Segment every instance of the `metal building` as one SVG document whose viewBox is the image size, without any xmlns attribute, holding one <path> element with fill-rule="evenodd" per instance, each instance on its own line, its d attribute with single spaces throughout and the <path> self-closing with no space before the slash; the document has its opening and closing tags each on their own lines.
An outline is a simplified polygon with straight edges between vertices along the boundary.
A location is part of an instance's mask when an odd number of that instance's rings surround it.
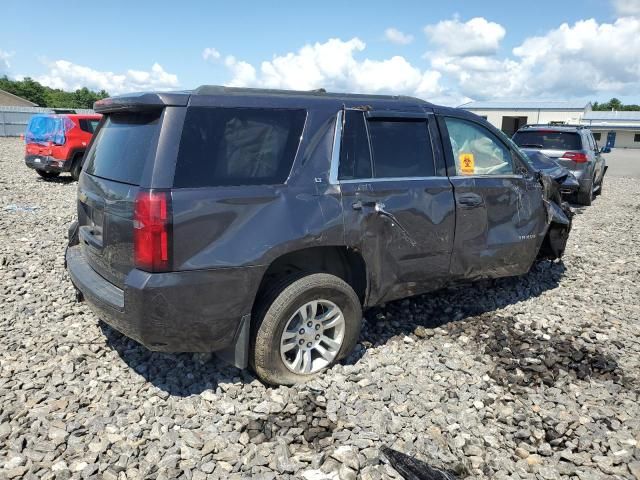
<svg viewBox="0 0 640 480">
<path fill-rule="evenodd" d="M 483 117 L 496 127 L 500 129 L 510 136 L 521 127 L 527 124 L 577 124 L 581 122 L 585 114 L 591 111 L 591 103 L 583 101 L 514 101 L 503 100 L 499 101 L 474 101 L 459 106 L 476 114 Z"/>
<path fill-rule="evenodd" d="M 606 145 L 611 148 L 640 148 L 640 111 L 591 111 L 584 115 L 582 123 L 588 125 L 593 132 L 596 139 L 600 145 Z"/>
</svg>

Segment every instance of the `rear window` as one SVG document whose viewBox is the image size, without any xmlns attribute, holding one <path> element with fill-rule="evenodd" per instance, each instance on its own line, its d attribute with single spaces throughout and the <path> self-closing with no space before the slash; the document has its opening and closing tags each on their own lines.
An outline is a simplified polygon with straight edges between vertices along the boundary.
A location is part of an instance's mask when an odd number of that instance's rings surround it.
<svg viewBox="0 0 640 480">
<path fill-rule="evenodd" d="M 535 148 L 553 150 L 581 150 L 582 146 L 580 137 L 577 133 L 554 131 L 519 131 L 514 135 L 513 140 L 519 147 L 526 148 Z"/>
<path fill-rule="evenodd" d="M 184 188 L 239 185 L 280 184 L 285 182 L 289 174 L 300 140 L 306 117 L 306 111 L 301 109 L 222 108 L 202 107 L 190 107 L 187 112 L 180 144 L 174 180 L 174 188 Z"/>
<path fill-rule="evenodd" d="M 89 174 L 110 180 L 139 186 L 147 158 L 154 153 L 158 135 L 160 112 L 148 113 L 127 113 L 109 114 L 98 132 L 87 155 L 85 171 Z"/>
</svg>

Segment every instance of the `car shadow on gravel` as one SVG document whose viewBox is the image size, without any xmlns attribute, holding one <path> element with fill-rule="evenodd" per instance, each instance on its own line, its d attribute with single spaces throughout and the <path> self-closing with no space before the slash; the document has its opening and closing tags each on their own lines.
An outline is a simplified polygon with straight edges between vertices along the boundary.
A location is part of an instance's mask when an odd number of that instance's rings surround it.
<svg viewBox="0 0 640 480">
<path fill-rule="evenodd" d="M 42 178 L 38 178 L 37 177 L 36 182 L 40 183 L 51 184 L 53 183 L 58 184 L 68 184 L 75 183 L 75 180 L 70 176 L 59 176 L 59 177 L 47 179 Z"/>
<path fill-rule="evenodd" d="M 404 341 L 407 336 L 411 341 L 433 337 L 435 328 L 442 327 L 451 338 L 464 336 L 476 345 L 479 353 L 490 356 L 493 365 L 490 375 L 496 383 L 509 388 L 513 392 L 524 391 L 534 385 L 554 386 L 557 380 L 567 374 L 578 380 L 593 380 L 609 381 L 621 388 L 640 393 L 639 379 L 622 371 L 612 351 L 624 351 L 624 345 L 608 341 L 605 347 L 591 331 L 589 321 L 571 331 L 558 330 L 553 321 L 532 321 L 529 327 L 515 327 L 517 321 L 514 317 L 494 314 L 496 310 L 535 297 L 558 286 L 566 268 L 561 261 L 543 261 L 535 264 L 527 275 L 480 282 L 443 290 L 411 299 L 394 302 L 368 312 L 358 348 L 345 362 L 356 363 L 368 349 L 392 341 Z M 550 307 L 546 315 L 553 316 L 559 313 Z M 482 356 L 479 361 L 487 362 L 486 357 Z"/>
<path fill-rule="evenodd" d="M 162 391 L 172 396 L 185 397 L 199 394 L 206 390 L 216 390 L 219 384 L 244 383 L 251 383 L 255 378 L 249 370 L 241 370 L 227 364 L 210 354 L 176 353 L 153 352 L 137 342 L 125 336 L 102 321 L 98 323 L 109 347 L 115 350 L 125 363 L 137 373 Z"/>
<path fill-rule="evenodd" d="M 527 274 L 521 276 L 471 282 L 411 298 L 387 303 L 386 305 L 368 310 L 365 315 L 366 320 L 360 339 L 361 347 L 347 359 L 347 363 L 355 363 L 368 348 L 385 344 L 392 338 L 413 335 L 420 337 L 431 337 L 434 328 L 476 317 L 526 300 L 540 295 L 544 292 L 556 288 L 566 269 L 563 261 L 550 261 L 546 260 L 535 263 Z"/>
<path fill-rule="evenodd" d="M 394 337 L 416 334 L 430 337 L 430 329 L 483 314 L 539 295 L 545 291 L 556 287 L 566 268 L 561 261 L 542 261 L 534 265 L 529 273 L 520 277 L 482 281 L 444 289 L 425 295 L 388 303 L 384 306 L 367 311 L 358 346 L 352 355 L 346 359 L 344 363 L 356 363 L 369 347 L 383 345 Z M 209 389 L 215 390 L 220 383 L 251 383 L 255 378 L 249 370 L 240 370 L 223 362 L 214 356 L 205 354 L 176 354 L 152 352 L 100 321 L 100 326 L 109 346 L 114 349 L 129 367 L 161 390 L 171 395 L 182 397 L 197 394 Z"/>
</svg>

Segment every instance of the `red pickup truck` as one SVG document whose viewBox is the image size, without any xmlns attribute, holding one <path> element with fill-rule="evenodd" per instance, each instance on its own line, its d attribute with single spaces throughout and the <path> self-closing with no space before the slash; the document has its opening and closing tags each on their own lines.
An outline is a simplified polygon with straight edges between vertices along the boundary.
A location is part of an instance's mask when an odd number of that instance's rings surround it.
<svg viewBox="0 0 640 480">
<path fill-rule="evenodd" d="M 36 114 L 30 120 L 25 135 L 25 162 L 28 167 L 35 169 L 38 174 L 45 179 L 55 178 L 62 172 L 70 172 L 73 178 L 77 180 L 81 172 L 84 153 L 101 118 L 99 114 Z"/>
</svg>

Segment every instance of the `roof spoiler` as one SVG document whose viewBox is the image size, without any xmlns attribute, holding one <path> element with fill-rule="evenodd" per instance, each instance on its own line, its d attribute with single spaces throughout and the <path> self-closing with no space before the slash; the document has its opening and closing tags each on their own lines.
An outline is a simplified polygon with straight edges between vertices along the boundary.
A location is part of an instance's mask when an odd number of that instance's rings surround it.
<svg viewBox="0 0 640 480">
<path fill-rule="evenodd" d="M 190 96 L 190 92 L 161 92 L 159 93 L 134 93 L 111 97 L 100 100 L 94 103 L 94 110 L 98 113 L 110 113 L 122 111 L 132 111 L 136 112 L 154 109 L 160 109 L 166 106 L 186 106 Z"/>
<path fill-rule="evenodd" d="M 540 123 L 538 124 L 527 124 L 521 127 L 521 129 L 528 128 L 551 127 L 563 127 L 581 129 L 587 129 L 591 126 L 587 125 L 577 124 L 569 124 L 561 123 L 552 122 L 545 124 Z"/>
</svg>

